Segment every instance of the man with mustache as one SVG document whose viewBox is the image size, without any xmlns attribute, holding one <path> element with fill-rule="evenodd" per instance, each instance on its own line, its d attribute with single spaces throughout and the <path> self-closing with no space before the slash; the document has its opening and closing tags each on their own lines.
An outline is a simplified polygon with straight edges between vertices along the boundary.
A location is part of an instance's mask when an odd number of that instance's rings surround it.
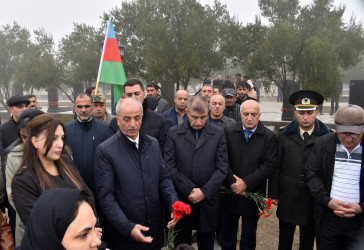
<svg viewBox="0 0 364 250">
<path fill-rule="evenodd" d="M 94 166 L 94 156 L 96 147 L 102 142 L 108 138 L 109 124 L 97 119 L 93 116 L 93 101 L 91 96 L 85 93 L 81 93 L 75 97 L 74 108 L 77 118 L 65 125 L 66 130 L 67 144 L 71 149 L 74 162 L 81 176 L 87 185 L 95 195 Z"/>
<path fill-rule="evenodd" d="M 95 159 L 96 163 L 95 170 L 97 197 L 103 214 L 106 220 L 103 226 L 103 235 L 107 243 L 107 247 L 111 249 L 162 249 L 164 241 L 164 226 L 163 203 L 168 207 L 170 220 L 167 226 L 169 228 L 177 224 L 177 220 L 172 214 L 172 204 L 178 199 L 170 176 L 164 164 L 158 141 L 154 138 L 143 133 L 141 129 L 144 114 L 141 102 L 133 98 L 127 98 L 118 100 L 116 108 L 117 113 L 116 118 L 119 129 L 117 133 L 97 147 Z"/>
<path fill-rule="evenodd" d="M 187 106 L 187 111 L 188 119 L 179 125 L 173 127 L 169 130 L 166 141 L 164 158 L 166 166 L 171 175 L 180 200 L 191 205 L 191 215 L 183 217 L 175 229 L 179 231 L 175 239 L 176 246 L 183 243 L 191 245 L 191 234 L 192 230 L 197 230 L 197 241 L 198 249 L 214 249 L 214 244 L 215 232 L 219 226 L 220 204 L 220 197 L 219 192 L 220 186 L 225 178 L 228 166 L 225 137 L 222 129 L 207 122 L 208 116 L 208 105 L 206 100 L 200 96 L 194 96 L 189 99 Z"/>
</svg>

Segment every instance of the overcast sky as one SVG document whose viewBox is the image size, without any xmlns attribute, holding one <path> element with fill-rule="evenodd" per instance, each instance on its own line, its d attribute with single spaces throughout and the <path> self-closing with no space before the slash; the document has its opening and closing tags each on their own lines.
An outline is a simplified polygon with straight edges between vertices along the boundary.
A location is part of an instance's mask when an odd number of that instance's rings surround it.
<svg viewBox="0 0 364 250">
<path fill-rule="evenodd" d="M 19 0 L 15 1 L 3 0 L 0 3 L 0 26 L 7 24 L 11 24 L 15 21 L 23 27 L 25 27 L 31 31 L 35 29 L 44 28 L 47 33 L 51 33 L 57 43 L 64 36 L 71 33 L 73 29 L 73 23 L 84 23 L 96 27 L 100 27 L 101 21 L 100 17 L 105 12 L 107 12 L 116 6 L 119 7 L 122 0 L 52 0 Z M 229 11 L 234 15 L 238 17 L 240 21 L 244 24 L 248 22 L 254 22 L 255 15 L 259 13 L 258 0 L 220 0 L 221 3 L 226 4 Z M 358 19 L 364 20 L 364 0 L 335 0 L 335 5 L 342 3 L 346 3 L 346 13 L 343 17 L 347 23 L 354 12 Z M 213 5 L 213 0 L 200 0 L 201 4 Z M 312 0 L 301 0 L 301 4 L 307 4 L 312 2 Z"/>
</svg>

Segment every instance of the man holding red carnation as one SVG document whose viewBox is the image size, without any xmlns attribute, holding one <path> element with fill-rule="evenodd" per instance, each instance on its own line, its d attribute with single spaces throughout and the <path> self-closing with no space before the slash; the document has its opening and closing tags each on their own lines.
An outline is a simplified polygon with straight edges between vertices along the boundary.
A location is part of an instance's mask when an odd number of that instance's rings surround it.
<svg viewBox="0 0 364 250">
<path fill-rule="evenodd" d="M 208 104 L 201 96 L 195 96 L 189 99 L 187 107 L 187 113 L 188 119 L 181 124 L 171 128 L 168 132 L 164 154 L 165 163 L 167 168 L 170 173 L 180 200 L 191 206 L 191 214 L 182 218 L 177 225 L 176 246 L 183 243 L 191 245 L 191 238 L 192 230 L 197 230 L 197 244 L 199 250 L 214 250 L 214 244 L 215 232 L 219 225 L 220 203 L 219 189 L 225 178 L 228 166 L 227 159 L 227 152 L 224 133 L 222 129 L 210 123 L 206 123 L 208 116 Z"/>
</svg>

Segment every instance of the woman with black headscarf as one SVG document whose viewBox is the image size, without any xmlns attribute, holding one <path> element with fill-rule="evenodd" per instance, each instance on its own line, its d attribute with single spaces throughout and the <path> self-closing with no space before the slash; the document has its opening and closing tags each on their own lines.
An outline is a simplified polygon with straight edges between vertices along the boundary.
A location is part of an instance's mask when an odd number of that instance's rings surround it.
<svg viewBox="0 0 364 250">
<path fill-rule="evenodd" d="M 92 197 L 87 192 L 75 189 L 53 189 L 44 191 L 35 204 L 27 222 L 25 232 L 20 249 L 33 250 L 65 250 L 82 250 L 97 249 L 101 242 L 95 230 L 96 218 L 94 212 L 94 206 Z"/>
</svg>

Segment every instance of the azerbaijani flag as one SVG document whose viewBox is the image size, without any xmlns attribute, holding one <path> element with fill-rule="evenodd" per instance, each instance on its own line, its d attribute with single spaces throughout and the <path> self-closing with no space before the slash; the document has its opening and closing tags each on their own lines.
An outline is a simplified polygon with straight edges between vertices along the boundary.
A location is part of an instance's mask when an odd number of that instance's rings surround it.
<svg viewBox="0 0 364 250">
<path fill-rule="evenodd" d="M 113 84 L 114 94 L 113 99 L 113 103 L 114 107 L 119 99 L 123 96 L 123 85 L 126 81 L 126 78 L 121 57 L 120 54 L 115 34 L 111 17 L 110 16 L 107 32 L 105 36 L 104 44 L 102 53 L 100 63 L 97 81 L 96 85 L 98 86 L 98 83 L 104 83 Z"/>
</svg>

